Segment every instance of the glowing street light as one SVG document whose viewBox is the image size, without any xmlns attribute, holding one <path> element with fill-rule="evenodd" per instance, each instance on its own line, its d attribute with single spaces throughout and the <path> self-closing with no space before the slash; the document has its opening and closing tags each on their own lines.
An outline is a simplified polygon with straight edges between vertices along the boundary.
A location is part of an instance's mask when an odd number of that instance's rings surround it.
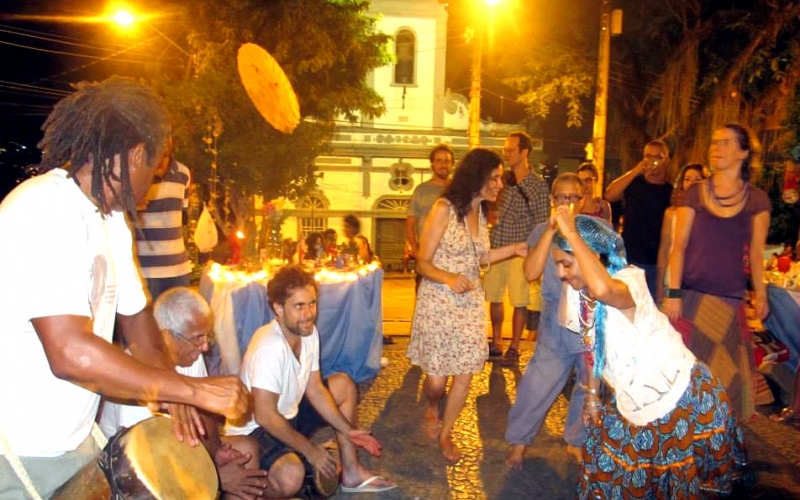
<svg viewBox="0 0 800 500">
<path fill-rule="evenodd" d="M 136 20 L 135 16 L 130 12 L 126 10 L 119 10 L 114 13 L 111 17 L 112 21 L 123 27 L 128 27 L 132 25 Z"/>
<path fill-rule="evenodd" d="M 483 50 L 483 45 L 485 29 L 485 22 L 473 22 L 474 28 L 472 63 L 471 74 L 471 82 L 469 103 L 468 144 L 469 149 L 473 149 L 480 146 L 480 112 L 481 90 L 481 70 Z M 491 8 L 498 4 L 501 0 L 483 0 Z"/>
<path fill-rule="evenodd" d="M 108 21 L 121 27 L 127 29 L 131 28 L 136 23 L 144 24 L 184 54 L 191 59 L 193 57 L 188 52 L 148 21 L 148 19 L 154 16 L 139 15 L 135 14 L 129 10 L 120 8 L 122 9 L 113 10 L 107 17 Z"/>
</svg>

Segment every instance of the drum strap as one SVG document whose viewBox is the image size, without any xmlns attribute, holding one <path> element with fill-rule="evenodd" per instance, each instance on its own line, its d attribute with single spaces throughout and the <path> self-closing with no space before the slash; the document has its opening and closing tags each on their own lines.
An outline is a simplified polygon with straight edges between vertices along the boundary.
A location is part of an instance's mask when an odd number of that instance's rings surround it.
<svg viewBox="0 0 800 500">
<path fill-rule="evenodd" d="M 0 449 L 26 490 L 33 500 L 42 500 L 42 497 L 38 493 L 28 474 L 17 455 L 11 449 L 5 437 L 1 431 L 0 433 Z"/>
<path fill-rule="evenodd" d="M 10 447 L 3 433 L 0 431 L 0 449 L 29 495 L 34 500 L 42 500 L 31 479 L 21 462 L 18 456 Z M 107 444 L 107 439 L 100 429 L 96 422 L 94 423 L 91 433 L 98 447 L 102 449 Z"/>
</svg>

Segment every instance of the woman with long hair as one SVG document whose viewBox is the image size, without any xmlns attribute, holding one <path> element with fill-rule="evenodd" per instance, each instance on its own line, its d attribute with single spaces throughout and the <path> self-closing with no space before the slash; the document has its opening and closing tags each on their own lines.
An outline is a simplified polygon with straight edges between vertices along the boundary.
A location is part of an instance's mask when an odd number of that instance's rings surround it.
<svg viewBox="0 0 800 500">
<path fill-rule="evenodd" d="M 702 164 L 696 163 L 691 163 L 683 166 L 680 170 L 676 179 L 672 193 L 671 200 L 671 205 L 665 210 L 662 225 L 657 262 L 656 275 L 657 276 L 656 303 L 660 303 L 663 298 L 664 292 L 665 274 L 669 257 L 670 250 L 672 246 L 672 236 L 674 229 L 676 208 L 686 191 L 694 184 L 706 178 L 705 168 Z"/>
<path fill-rule="evenodd" d="M 525 256 L 528 248 L 524 242 L 495 249 L 490 248 L 484 201 L 494 201 L 502 187 L 502 158 L 488 149 L 477 148 L 467 153 L 456 169 L 451 183 L 441 198 L 434 203 L 423 227 L 417 259 L 417 271 L 423 278 L 418 291 L 410 341 L 407 353 L 412 363 L 421 367 L 426 374 L 423 389 L 427 402 L 425 425 L 431 437 L 435 437 L 446 461 L 454 465 L 462 455 L 451 439 L 453 426 L 465 403 L 473 374 L 480 372 L 488 355 L 485 324 L 484 297 L 481 278 L 491 263 L 516 255 Z M 440 403 L 445 395 L 448 376 L 454 377 L 441 414 Z"/>
<path fill-rule="evenodd" d="M 748 259 L 754 291 L 754 307 L 761 320 L 768 314 L 768 305 L 764 277 L 763 257 L 770 220 L 771 204 L 766 193 L 750 184 L 751 169 L 758 158 L 757 142 L 748 130 L 739 124 L 728 124 L 713 133 L 709 154 L 711 177 L 690 187 L 677 209 L 673 248 L 670 255 L 666 289 L 662 309 L 687 339 L 690 348 L 697 358 L 709 365 L 713 373 L 724 374 L 725 387 L 738 418 L 743 421 L 752 416 L 755 410 L 753 379 L 754 360 L 744 311 L 748 276 L 746 265 Z"/>
</svg>

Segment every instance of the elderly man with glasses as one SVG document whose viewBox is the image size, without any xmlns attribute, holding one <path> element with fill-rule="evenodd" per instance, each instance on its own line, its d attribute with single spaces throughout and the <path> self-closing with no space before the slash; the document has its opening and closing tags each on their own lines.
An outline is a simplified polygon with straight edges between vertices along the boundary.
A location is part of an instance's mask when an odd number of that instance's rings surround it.
<svg viewBox="0 0 800 500">
<path fill-rule="evenodd" d="M 167 351 L 176 365 L 176 372 L 189 377 L 207 377 L 207 372 L 203 356 L 214 336 L 212 329 L 213 322 L 211 309 L 204 299 L 194 290 L 184 287 L 175 287 L 162 293 L 153 305 L 153 315 L 161 331 Z M 258 443 L 246 437 L 220 437 L 218 428 L 223 422 L 213 420 L 210 414 L 202 413 L 206 434 L 201 440 L 215 462 L 220 479 L 220 488 L 227 498 L 239 498 L 250 499 L 262 496 L 268 485 L 267 472 L 259 469 L 257 460 L 251 459 L 258 451 Z M 105 398 L 100 411 L 99 426 L 106 436 L 111 437 L 124 428 L 130 427 L 152 416 L 151 410 L 134 402 L 115 401 Z"/>
</svg>

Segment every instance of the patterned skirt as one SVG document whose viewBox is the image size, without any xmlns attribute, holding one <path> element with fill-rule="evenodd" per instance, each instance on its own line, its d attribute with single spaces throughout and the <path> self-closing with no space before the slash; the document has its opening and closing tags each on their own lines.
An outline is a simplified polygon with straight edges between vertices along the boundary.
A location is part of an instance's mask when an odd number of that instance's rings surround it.
<svg viewBox="0 0 800 500">
<path fill-rule="evenodd" d="M 753 378 L 754 360 L 750 335 L 746 322 L 743 301 L 719 297 L 686 289 L 684 293 L 682 317 L 676 327 L 684 337 L 686 344 L 699 360 L 707 364 L 713 374 L 721 381 L 730 400 L 733 411 L 740 422 L 746 422 L 755 412 L 755 394 Z"/>
<path fill-rule="evenodd" d="M 578 498 L 583 499 L 693 499 L 728 495 L 744 472 L 746 457 L 743 434 L 731 411 L 730 402 L 722 386 L 703 363 L 696 362 L 690 384 L 672 411 L 666 415 L 644 426 L 635 426 L 624 419 L 617 409 L 615 398 L 611 397 L 601 410 L 601 424 L 587 429 L 588 437 L 583 451 L 584 469 L 579 483 Z"/>
</svg>

